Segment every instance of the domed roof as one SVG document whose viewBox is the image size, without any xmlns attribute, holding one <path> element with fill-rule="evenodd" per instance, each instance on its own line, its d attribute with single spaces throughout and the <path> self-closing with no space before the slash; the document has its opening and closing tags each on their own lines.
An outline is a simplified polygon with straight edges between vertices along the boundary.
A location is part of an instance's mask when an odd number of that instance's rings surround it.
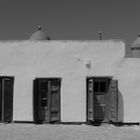
<svg viewBox="0 0 140 140">
<path fill-rule="evenodd" d="M 43 32 L 41 27 L 39 25 L 38 29 L 39 30 L 35 32 L 30 36 L 29 40 L 51 40 L 51 39 L 47 33 Z"/>
<path fill-rule="evenodd" d="M 140 48 L 140 33 L 137 38 L 137 39 L 132 42 L 131 48 Z"/>
</svg>

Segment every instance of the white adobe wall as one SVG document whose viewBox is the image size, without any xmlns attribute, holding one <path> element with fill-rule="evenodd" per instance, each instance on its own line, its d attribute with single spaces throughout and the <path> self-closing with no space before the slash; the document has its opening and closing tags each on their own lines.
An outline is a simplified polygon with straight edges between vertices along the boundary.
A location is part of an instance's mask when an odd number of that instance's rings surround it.
<svg viewBox="0 0 140 140">
<path fill-rule="evenodd" d="M 115 75 L 115 78 L 120 78 L 119 87 L 123 95 L 124 104 L 124 118 L 128 121 L 135 121 L 135 117 L 131 115 L 136 112 L 132 108 L 137 105 L 138 105 L 138 97 L 140 100 L 140 97 L 137 93 L 136 96 L 127 95 L 127 87 L 124 83 L 125 81 L 123 77 L 128 80 L 127 74 L 125 74 L 125 67 L 122 66 L 125 52 L 125 44 L 123 41 L 112 40 L 100 41 L 54 41 L 34 42 L 28 41 L 0 42 L 0 75 L 15 76 L 14 91 L 14 95 L 13 120 L 20 121 L 33 121 L 33 104 L 32 100 L 33 92 L 33 80 L 37 77 L 62 77 L 61 96 L 61 122 L 86 122 L 86 76 L 111 76 Z M 85 65 L 89 60 L 91 64 L 89 68 Z M 133 103 L 129 103 L 129 97 L 133 98 Z M 140 111 L 137 115 L 137 121 L 140 117 Z M 117 73 L 116 71 L 118 67 L 122 67 Z M 123 115 L 121 115 L 119 120 L 121 120 Z M 140 87 L 137 84 L 137 89 Z M 129 111 L 129 105 L 131 108 Z M 123 72 L 125 75 L 124 77 Z"/>
<path fill-rule="evenodd" d="M 116 74 L 114 74 L 114 78 L 117 78 L 119 82 L 119 90 L 122 97 L 121 102 L 121 112 L 123 112 L 122 117 L 124 122 L 140 122 L 140 59 L 138 58 L 125 58 L 127 59 L 123 59 L 118 65 L 118 69 L 116 69 Z"/>
</svg>

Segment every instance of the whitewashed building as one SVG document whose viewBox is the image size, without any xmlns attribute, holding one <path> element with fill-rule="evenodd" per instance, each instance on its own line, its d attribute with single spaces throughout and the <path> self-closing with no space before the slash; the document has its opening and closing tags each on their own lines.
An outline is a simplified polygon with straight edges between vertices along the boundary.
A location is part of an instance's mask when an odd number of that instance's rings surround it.
<svg viewBox="0 0 140 140">
<path fill-rule="evenodd" d="M 131 58 L 125 58 L 125 42 L 122 40 L 104 40 L 82 41 L 54 41 L 49 39 L 51 38 L 40 29 L 32 35 L 29 40 L 21 41 L 0 41 L 0 122 L 23 122 L 46 123 L 74 123 L 79 122 L 83 123 L 102 122 L 114 122 L 133 123 L 140 122 L 140 54 L 140 38 L 133 42 L 131 48 L 132 54 Z"/>
</svg>

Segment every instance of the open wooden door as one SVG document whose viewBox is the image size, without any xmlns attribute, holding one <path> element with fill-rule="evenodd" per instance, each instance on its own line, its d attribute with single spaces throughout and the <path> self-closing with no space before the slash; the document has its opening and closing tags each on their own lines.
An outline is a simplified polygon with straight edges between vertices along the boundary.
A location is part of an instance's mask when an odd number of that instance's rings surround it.
<svg viewBox="0 0 140 140">
<path fill-rule="evenodd" d="M 110 82 L 109 89 L 110 87 L 109 98 L 109 120 L 112 122 L 117 122 L 118 118 L 118 80 L 111 80 Z"/>
<path fill-rule="evenodd" d="M 44 121 L 48 122 L 49 121 L 48 118 L 49 120 L 48 115 L 49 111 L 48 106 L 48 83 L 47 79 L 38 79 L 38 118 L 41 122 L 42 121 L 46 122 Z"/>
<path fill-rule="evenodd" d="M 60 120 L 60 79 L 53 79 L 49 81 L 50 83 L 49 82 L 50 86 L 50 93 L 49 91 L 50 95 L 49 93 L 50 97 L 49 95 L 50 99 L 49 101 L 50 109 L 50 122 L 59 122 Z"/>
<path fill-rule="evenodd" d="M 93 101 L 93 94 L 94 96 L 93 87 L 93 79 L 88 79 L 87 84 L 87 104 L 88 102 L 87 109 L 87 121 L 89 122 L 93 122 L 94 120 L 94 110 L 93 107 L 94 109 L 93 104 L 94 106 Z"/>
<path fill-rule="evenodd" d="M 0 77 L 0 122 L 8 122 L 8 123 L 12 121 L 13 117 L 13 88 L 14 78 L 12 77 L 2 77 L 4 76 Z"/>
<path fill-rule="evenodd" d="M 3 94 L 4 98 L 4 104 L 3 102 L 4 106 L 4 120 L 3 118 L 4 122 L 11 122 L 12 121 L 13 111 L 13 80 L 15 79 L 11 78 L 6 77 L 8 78 L 4 78 L 2 79 L 3 87 L 4 92 L 3 90 L 4 96 Z"/>
<path fill-rule="evenodd" d="M 58 78 L 36 78 L 34 82 L 34 119 L 36 123 L 52 123 L 59 122 L 60 120 L 60 84 L 61 80 Z"/>
</svg>

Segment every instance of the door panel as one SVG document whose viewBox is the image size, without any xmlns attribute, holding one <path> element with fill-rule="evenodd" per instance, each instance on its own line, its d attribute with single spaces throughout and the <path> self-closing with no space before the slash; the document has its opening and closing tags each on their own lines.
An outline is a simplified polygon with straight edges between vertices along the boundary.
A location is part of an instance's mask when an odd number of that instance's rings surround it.
<svg viewBox="0 0 140 140">
<path fill-rule="evenodd" d="M 60 115 L 59 117 L 60 113 L 59 114 L 60 110 L 59 112 L 60 104 L 60 97 L 59 99 L 60 91 L 60 80 L 56 79 L 55 79 L 51 81 L 51 121 L 59 121 L 60 119 Z"/>
<path fill-rule="evenodd" d="M 8 122 L 8 123 L 12 121 L 13 117 L 13 88 L 14 78 L 12 77 L 5 77 L 1 76 L 0 79 L 0 122 Z"/>
<path fill-rule="evenodd" d="M 97 121 L 103 121 L 105 116 L 105 108 L 106 110 L 105 106 L 97 106 L 95 107 L 94 108 L 94 120 Z"/>
<path fill-rule="evenodd" d="M 12 112 L 13 108 L 13 78 L 3 78 L 3 82 L 1 83 L 3 83 L 4 91 L 3 90 L 4 94 L 4 122 L 11 122 L 12 120 L 12 116 L 13 110 Z"/>
<path fill-rule="evenodd" d="M 109 99 L 110 106 L 109 111 L 109 117 L 110 121 L 115 122 L 117 122 L 118 116 L 118 80 L 111 80 L 109 88 L 110 88 L 110 93 L 109 91 L 110 94 L 109 95 L 110 99 L 109 97 L 110 101 Z"/>
<path fill-rule="evenodd" d="M 105 117 L 106 113 L 105 114 L 106 110 L 106 94 L 95 94 L 94 97 L 94 119 L 97 120 L 103 121 L 104 120 L 106 116 Z"/>
<path fill-rule="evenodd" d="M 88 102 L 87 110 L 88 118 L 87 116 L 87 121 L 92 122 L 90 121 L 94 121 L 94 113 L 93 106 L 94 108 L 93 101 L 93 94 L 94 96 L 93 92 L 94 88 L 93 90 L 94 86 L 93 88 L 93 81 L 94 83 L 93 79 L 88 79 L 87 84 L 87 88 L 88 86 L 87 91 L 87 104 Z"/>
<path fill-rule="evenodd" d="M 46 116 L 47 110 L 48 109 L 47 106 L 48 94 L 47 96 L 48 88 L 48 84 L 47 80 L 43 79 L 39 80 L 38 81 L 38 114 L 39 120 L 44 121 L 46 120 Z"/>
<path fill-rule="evenodd" d="M 34 117 L 34 121 L 35 123 L 39 123 L 39 120 L 38 117 L 39 119 L 38 114 L 38 105 L 39 107 L 38 102 L 38 97 L 39 99 L 38 94 L 38 80 L 36 79 L 34 80 L 33 81 L 33 109 Z"/>
</svg>

